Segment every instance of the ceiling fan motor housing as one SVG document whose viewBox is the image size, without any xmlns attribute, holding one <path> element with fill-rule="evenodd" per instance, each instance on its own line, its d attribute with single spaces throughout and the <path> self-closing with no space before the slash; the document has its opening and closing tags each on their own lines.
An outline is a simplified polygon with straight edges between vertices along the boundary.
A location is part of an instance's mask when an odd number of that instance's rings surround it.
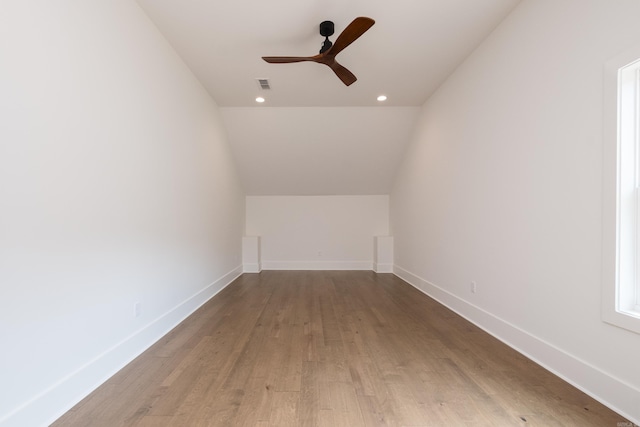
<svg viewBox="0 0 640 427">
<path fill-rule="evenodd" d="M 334 34 L 334 23 L 331 21 L 323 21 L 320 25 L 320 35 L 324 37 L 328 37 Z"/>
</svg>

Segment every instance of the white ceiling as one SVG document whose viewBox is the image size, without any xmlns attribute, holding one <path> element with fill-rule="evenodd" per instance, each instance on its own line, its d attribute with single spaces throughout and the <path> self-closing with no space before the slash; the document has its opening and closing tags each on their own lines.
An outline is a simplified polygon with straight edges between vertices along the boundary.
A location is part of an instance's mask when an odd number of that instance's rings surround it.
<svg viewBox="0 0 640 427">
<path fill-rule="evenodd" d="M 231 140 L 235 157 L 242 160 L 238 162 L 239 171 L 244 180 L 245 190 L 249 195 L 302 195 L 315 194 L 330 195 L 335 194 L 366 195 L 389 194 L 395 174 L 419 111 L 418 107 L 369 108 L 365 107 L 267 108 L 238 107 L 221 109 L 226 128 L 233 129 Z M 327 122 L 327 127 L 318 122 L 318 116 Z"/>
<path fill-rule="evenodd" d="M 413 125 L 418 109 L 457 66 L 471 53 L 521 0 L 277 0 L 263 1 L 241 0 L 136 0 L 221 107 L 234 153 L 248 194 L 388 194 L 395 171 L 410 135 L 410 130 L 402 127 Z M 323 40 L 317 27 L 323 20 L 333 20 L 336 29 L 332 42 L 356 16 L 369 16 L 377 22 L 372 28 L 337 56 L 337 60 L 357 76 L 359 80 L 347 88 L 327 66 L 315 63 L 267 64 L 261 56 L 309 56 L 317 54 Z M 256 78 L 269 78 L 272 90 L 260 90 Z M 388 100 L 382 106 L 375 98 L 380 94 L 388 95 Z M 265 104 L 255 104 L 256 95 L 266 97 Z M 375 111 L 365 112 L 361 107 L 368 107 Z"/>
</svg>

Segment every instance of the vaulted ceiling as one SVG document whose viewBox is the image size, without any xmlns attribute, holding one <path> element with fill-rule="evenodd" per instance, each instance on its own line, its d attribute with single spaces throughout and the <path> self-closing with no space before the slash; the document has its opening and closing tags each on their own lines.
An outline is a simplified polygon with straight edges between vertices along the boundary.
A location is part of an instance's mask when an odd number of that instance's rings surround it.
<svg viewBox="0 0 640 427">
<path fill-rule="evenodd" d="M 220 106 L 229 139 L 248 195 L 388 194 L 421 106 L 436 89 L 508 14 L 521 0 L 274 0 L 268 1 L 136 0 Z M 290 64 L 267 64 L 261 56 L 309 56 L 317 54 L 324 38 L 319 35 L 319 23 L 328 19 L 336 23 L 332 42 L 356 16 L 368 16 L 377 21 L 373 27 L 337 56 L 337 60 L 357 76 L 359 80 L 347 88 L 327 66 L 309 62 Z M 269 79 L 271 90 L 262 90 L 256 81 L 259 77 Z M 381 93 L 389 97 L 383 104 L 375 99 Z M 257 95 L 265 98 L 263 105 L 255 102 Z"/>
</svg>

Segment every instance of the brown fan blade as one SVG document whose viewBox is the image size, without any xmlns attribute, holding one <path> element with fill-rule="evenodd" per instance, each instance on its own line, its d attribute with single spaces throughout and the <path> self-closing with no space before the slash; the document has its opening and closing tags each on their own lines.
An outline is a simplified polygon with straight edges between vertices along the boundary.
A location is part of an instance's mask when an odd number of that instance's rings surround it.
<svg viewBox="0 0 640 427">
<path fill-rule="evenodd" d="M 308 61 L 314 61 L 318 62 L 313 58 L 315 57 L 262 57 L 263 60 L 269 63 L 292 63 Z"/>
<path fill-rule="evenodd" d="M 326 63 L 335 73 L 346 86 L 353 84 L 357 80 L 356 76 L 352 73 L 346 68 L 334 60 L 330 63 Z"/>
<path fill-rule="evenodd" d="M 340 52 L 356 40 L 376 23 L 373 19 L 366 17 L 357 17 L 348 25 L 338 37 L 331 48 L 326 53 L 333 56 L 337 55 Z"/>
<path fill-rule="evenodd" d="M 357 80 L 356 76 L 343 66 L 335 61 L 335 56 L 356 40 L 376 23 L 373 19 L 366 17 L 358 17 L 351 22 L 342 32 L 338 37 L 332 47 L 320 54 L 308 57 L 262 57 L 263 60 L 269 63 L 292 63 L 310 61 L 328 65 L 345 85 L 349 86 Z"/>
</svg>

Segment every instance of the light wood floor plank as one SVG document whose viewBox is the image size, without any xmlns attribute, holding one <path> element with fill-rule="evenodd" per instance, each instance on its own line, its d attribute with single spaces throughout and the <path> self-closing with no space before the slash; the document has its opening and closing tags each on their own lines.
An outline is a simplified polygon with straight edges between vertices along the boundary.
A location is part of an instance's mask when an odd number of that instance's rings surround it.
<svg viewBox="0 0 640 427">
<path fill-rule="evenodd" d="M 266 271 L 242 276 L 57 421 L 53 427 L 76 426 L 110 427 L 115 426 L 260 426 L 332 426 L 616 426 L 626 420 L 391 274 L 347 271 Z"/>
</svg>

